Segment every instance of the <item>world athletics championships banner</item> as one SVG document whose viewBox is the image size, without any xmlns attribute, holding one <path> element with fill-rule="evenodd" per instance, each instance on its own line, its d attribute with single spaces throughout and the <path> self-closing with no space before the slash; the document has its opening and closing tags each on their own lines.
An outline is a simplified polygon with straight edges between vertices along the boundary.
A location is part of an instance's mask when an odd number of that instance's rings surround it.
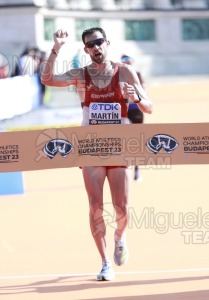
<svg viewBox="0 0 209 300">
<path fill-rule="evenodd" d="M 181 124 L 143 124 L 121 125 L 101 125 L 82 127 L 73 127 L 54 129 L 0 133 L 0 172 L 10 172 L 47 169 L 89 166 L 108 166 L 143 165 L 166 165 L 199 164 L 209 164 L 209 123 L 185 123 Z"/>
</svg>

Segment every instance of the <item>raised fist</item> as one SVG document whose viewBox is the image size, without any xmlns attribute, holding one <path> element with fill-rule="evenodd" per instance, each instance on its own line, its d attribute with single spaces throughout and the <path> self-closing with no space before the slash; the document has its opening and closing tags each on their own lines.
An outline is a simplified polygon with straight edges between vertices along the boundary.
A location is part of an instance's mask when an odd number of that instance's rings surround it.
<svg viewBox="0 0 209 300">
<path fill-rule="evenodd" d="M 61 46 L 66 43 L 68 36 L 68 32 L 66 30 L 62 29 L 58 30 L 56 30 L 58 31 L 54 33 L 54 41 L 57 46 Z"/>
</svg>

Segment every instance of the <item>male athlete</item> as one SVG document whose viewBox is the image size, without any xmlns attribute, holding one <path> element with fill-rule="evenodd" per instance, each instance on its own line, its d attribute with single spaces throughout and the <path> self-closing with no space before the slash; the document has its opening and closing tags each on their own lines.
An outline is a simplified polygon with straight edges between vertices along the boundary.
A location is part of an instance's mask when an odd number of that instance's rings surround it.
<svg viewBox="0 0 209 300">
<path fill-rule="evenodd" d="M 115 120 L 116 124 L 129 124 L 129 120 L 127 114 L 128 102 L 135 102 L 144 113 L 152 113 L 152 103 L 141 86 L 137 75 L 132 66 L 120 63 L 115 63 L 107 59 L 107 54 L 110 42 L 102 28 L 91 28 L 84 31 L 82 35 L 82 39 L 84 44 L 84 51 L 91 57 L 91 64 L 85 67 L 70 70 L 61 75 L 54 75 L 53 70 L 54 64 L 61 48 L 66 43 L 68 36 L 67 30 L 58 30 L 54 35 L 54 44 L 50 55 L 43 68 L 42 79 L 42 83 L 46 85 L 60 87 L 71 85 L 75 86 L 79 96 L 83 110 L 83 115 L 82 126 L 93 125 L 90 118 L 93 109 L 100 104 L 114 103 L 112 110 L 116 105 L 119 110 L 118 119 Z M 90 219 L 90 223 L 91 231 L 102 260 L 102 267 L 101 271 L 97 276 L 97 280 L 111 280 L 115 277 L 110 259 L 107 251 L 105 223 L 103 217 L 103 186 L 106 178 L 108 179 L 113 204 L 116 214 L 116 228 L 114 237 L 115 241 L 114 260 L 115 264 L 119 266 L 124 264 L 128 258 L 128 250 L 126 242 L 125 230 L 128 223 L 129 174 L 126 166 L 117 167 L 100 166 L 96 167 L 88 166 L 82 168 L 83 175 L 85 186 L 89 201 Z M 110 120 L 105 119 L 105 122 L 113 123 L 110 115 Z"/>
</svg>

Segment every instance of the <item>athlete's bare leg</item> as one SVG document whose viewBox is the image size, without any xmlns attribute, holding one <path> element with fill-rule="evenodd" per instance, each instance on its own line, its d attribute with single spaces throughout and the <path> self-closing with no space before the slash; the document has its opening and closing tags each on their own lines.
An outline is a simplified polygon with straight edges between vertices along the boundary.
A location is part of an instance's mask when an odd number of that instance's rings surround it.
<svg viewBox="0 0 209 300">
<path fill-rule="evenodd" d="M 129 170 L 126 168 L 122 168 L 116 167 L 118 168 L 112 168 L 108 169 L 107 173 L 107 177 L 109 182 L 112 198 L 112 199 L 116 214 L 116 219 L 117 227 L 116 234 L 119 239 L 121 238 L 127 226 L 128 222 L 128 209 L 129 191 L 130 177 Z"/>
<path fill-rule="evenodd" d="M 106 241 L 106 228 L 105 223 L 103 217 L 103 189 L 104 183 L 106 176 L 106 167 L 83 167 L 83 176 L 86 190 L 88 195 L 90 212 L 89 213 L 90 219 L 90 223 L 91 231 L 93 236 L 99 252 L 101 256 L 102 260 L 107 259 L 108 257 Z"/>
<path fill-rule="evenodd" d="M 91 231 L 93 236 L 99 252 L 103 260 L 109 257 L 108 254 L 106 240 L 106 228 L 105 223 L 103 217 L 103 188 L 106 175 L 109 183 L 114 209 L 115 207 L 117 228 L 116 233 L 119 239 L 121 238 L 127 226 L 128 222 L 128 209 L 129 187 L 130 176 L 128 168 L 111 168 L 107 169 L 106 167 L 83 167 L 83 176 L 85 185 L 89 200 L 90 214 L 90 223 Z"/>
</svg>

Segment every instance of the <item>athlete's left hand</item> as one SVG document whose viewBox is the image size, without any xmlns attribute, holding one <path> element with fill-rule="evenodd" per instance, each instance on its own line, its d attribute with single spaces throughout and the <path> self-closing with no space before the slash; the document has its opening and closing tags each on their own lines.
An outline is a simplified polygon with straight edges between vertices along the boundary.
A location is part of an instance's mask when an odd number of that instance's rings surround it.
<svg viewBox="0 0 209 300">
<path fill-rule="evenodd" d="M 124 83 L 123 92 L 124 92 L 123 97 L 124 95 L 124 99 L 128 99 L 133 101 L 134 103 L 134 101 L 137 97 L 136 92 L 134 86 L 127 84 L 129 83 Z"/>
</svg>

